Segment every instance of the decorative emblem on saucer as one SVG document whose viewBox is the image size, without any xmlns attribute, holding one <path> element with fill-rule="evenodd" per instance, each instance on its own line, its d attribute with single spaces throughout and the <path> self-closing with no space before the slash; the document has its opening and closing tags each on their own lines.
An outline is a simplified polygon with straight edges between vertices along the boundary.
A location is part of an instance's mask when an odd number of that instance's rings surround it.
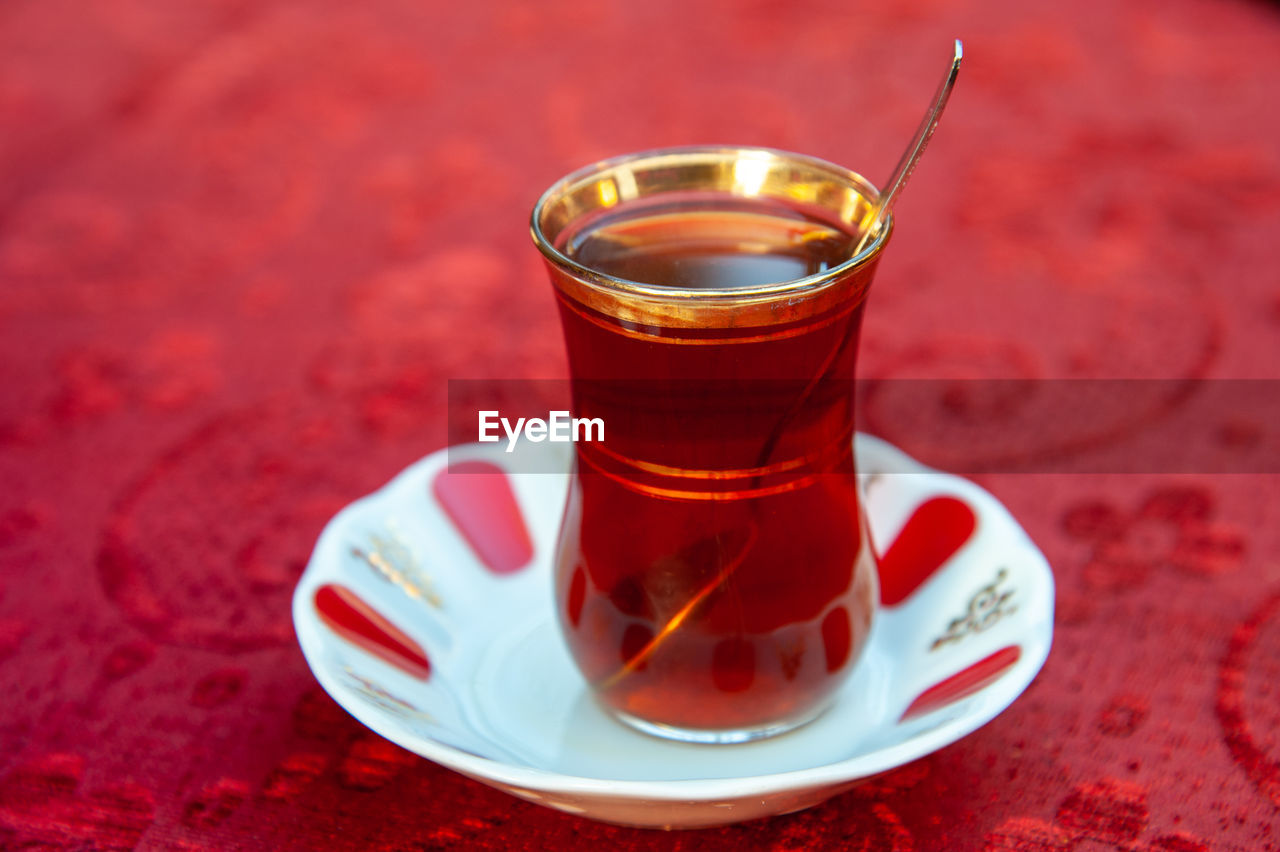
<svg viewBox="0 0 1280 852">
<path fill-rule="evenodd" d="M 946 631 L 932 642 L 930 650 L 936 650 L 947 644 L 960 641 L 969 635 L 986 630 L 1002 618 L 1016 611 L 1016 605 L 1009 604 L 1015 589 L 1001 590 L 1000 586 L 1008 577 L 1008 571 L 1002 567 L 998 571 L 994 580 L 981 588 L 971 597 L 966 612 L 961 616 L 951 620 Z"/>
<path fill-rule="evenodd" d="M 376 706 L 396 716 L 420 719 L 426 721 L 435 721 L 430 714 L 392 693 L 384 687 L 368 678 L 362 676 L 349 665 L 344 665 L 341 671 L 346 685 L 359 693 Z"/>
<path fill-rule="evenodd" d="M 438 609 L 443 605 L 442 598 L 435 590 L 429 576 L 424 572 L 407 543 L 393 530 L 388 538 L 374 533 L 369 535 L 371 548 L 368 552 L 357 546 L 351 546 L 351 553 L 369 565 L 378 576 L 394 585 L 411 598 L 421 600 Z"/>
</svg>

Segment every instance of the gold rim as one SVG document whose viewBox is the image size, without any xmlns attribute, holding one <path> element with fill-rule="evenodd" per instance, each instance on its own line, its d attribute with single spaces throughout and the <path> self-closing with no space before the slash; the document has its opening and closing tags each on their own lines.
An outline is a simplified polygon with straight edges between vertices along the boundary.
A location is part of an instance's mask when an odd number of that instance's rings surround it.
<svg viewBox="0 0 1280 852">
<path fill-rule="evenodd" d="M 555 238 L 570 224 L 595 211 L 604 210 L 624 202 L 681 188 L 672 176 L 675 169 L 702 170 L 712 181 L 697 188 L 745 197 L 785 197 L 761 191 L 772 181 L 776 188 L 786 186 L 794 196 L 794 187 L 810 187 L 809 183 L 791 181 L 796 172 L 827 179 L 828 183 L 812 188 L 814 194 L 837 187 L 844 192 L 840 209 L 815 204 L 837 214 L 841 223 L 854 224 L 879 197 L 879 190 L 863 176 L 821 159 L 774 149 L 724 146 L 689 146 L 643 151 L 602 160 L 572 172 L 549 187 L 536 202 L 531 215 L 531 235 L 537 248 L 549 262 L 581 282 L 609 291 L 664 300 L 709 302 L 766 299 L 784 294 L 810 292 L 847 277 L 876 258 L 892 232 L 893 218 L 889 215 L 871 242 L 855 255 L 835 267 L 802 278 L 756 286 L 712 290 L 652 285 L 612 276 L 583 265 L 555 247 Z M 595 193 L 600 203 L 580 206 L 582 210 L 565 212 L 556 233 L 548 235 L 544 222 L 555 205 L 566 205 L 578 196 Z M 644 191 L 639 187 L 643 180 L 649 185 Z M 698 186 L 691 180 L 686 189 Z M 670 173 L 664 183 L 663 172 Z"/>
</svg>

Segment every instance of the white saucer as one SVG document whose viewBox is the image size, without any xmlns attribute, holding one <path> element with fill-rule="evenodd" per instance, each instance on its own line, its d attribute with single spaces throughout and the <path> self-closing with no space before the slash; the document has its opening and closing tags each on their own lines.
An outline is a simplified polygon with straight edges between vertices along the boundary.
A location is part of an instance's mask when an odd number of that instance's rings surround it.
<svg viewBox="0 0 1280 852">
<path fill-rule="evenodd" d="M 808 808 L 857 783 L 948 745 L 994 718 L 1028 686 L 1048 655 L 1052 637 L 1053 579 L 1045 558 L 1000 503 L 972 482 L 925 468 L 881 440 L 859 434 L 855 444 L 873 541 L 899 579 L 885 582 L 882 597 L 903 599 L 879 610 L 864 654 L 831 710 L 796 732 L 737 746 L 683 744 L 646 736 L 614 720 L 593 702 L 559 635 L 553 610 L 551 563 L 568 473 L 444 474 L 448 462 L 469 459 L 515 468 L 502 443 L 456 447 L 416 462 L 377 492 L 346 507 L 324 529 L 293 598 L 293 621 L 304 655 L 323 688 L 358 720 L 386 738 L 446 767 L 538 804 L 622 825 L 692 829 Z M 568 445 L 525 444 L 516 453 L 550 454 L 540 469 L 569 470 Z M 383 647 L 355 637 L 359 628 L 383 634 Z M 968 511 L 975 523 L 967 539 L 961 534 Z"/>
</svg>

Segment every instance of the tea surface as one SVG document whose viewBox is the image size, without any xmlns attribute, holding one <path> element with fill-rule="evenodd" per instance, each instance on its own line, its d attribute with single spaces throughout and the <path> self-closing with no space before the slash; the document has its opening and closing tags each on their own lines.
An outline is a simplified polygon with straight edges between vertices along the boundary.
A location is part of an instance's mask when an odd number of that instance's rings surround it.
<svg viewBox="0 0 1280 852">
<path fill-rule="evenodd" d="M 568 241 L 563 250 L 583 265 L 616 278 L 652 285 L 700 289 L 729 289 L 787 282 L 825 271 L 846 260 L 852 244 L 848 233 L 775 203 L 757 210 L 742 210 L 727 202 L 722 209 L 663 209 L 606 220 Z"/>
</svg>

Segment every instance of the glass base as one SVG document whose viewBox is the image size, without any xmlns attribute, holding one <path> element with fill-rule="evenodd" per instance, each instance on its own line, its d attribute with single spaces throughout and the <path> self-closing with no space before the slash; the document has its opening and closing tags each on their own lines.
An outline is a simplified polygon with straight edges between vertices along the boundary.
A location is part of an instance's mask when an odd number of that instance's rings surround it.
<svg viewBox="0 0 1280 852">
<path fill-rule="evenodd" d="M 642 719 L 612 708 L 604 707 L 606 711 L 623 723 L 643 733 L 669 740 L 702 744 L 736 744 L 759 740 L 783 734 L 803 726 L 816 719 L 830 707 L 833 702 L 828 702 L 821 705 L 814 711 L 802 717 L 752 728 L 728 730 L 683 728 Z"/>
</svg>

